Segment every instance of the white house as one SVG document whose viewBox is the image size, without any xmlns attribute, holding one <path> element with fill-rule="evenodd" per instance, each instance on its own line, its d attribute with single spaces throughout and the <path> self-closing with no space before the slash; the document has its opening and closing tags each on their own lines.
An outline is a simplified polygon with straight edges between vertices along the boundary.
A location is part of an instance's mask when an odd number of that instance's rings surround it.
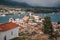
<svg viewBox="0 0 60 40">
<path fill-rule="evenodd" d="M 20 26 L 14 23 L 10 22 L 9 23 L 1 24 L 0 25 L 0 40 L 9 40 L 13 38 L 18 37 L 18 35 L 19 27 L 17 26 Z"/>
</svg>

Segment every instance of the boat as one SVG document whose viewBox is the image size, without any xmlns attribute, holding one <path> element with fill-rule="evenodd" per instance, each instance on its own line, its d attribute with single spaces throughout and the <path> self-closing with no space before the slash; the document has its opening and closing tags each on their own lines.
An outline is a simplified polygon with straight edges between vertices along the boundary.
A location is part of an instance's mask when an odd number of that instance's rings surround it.
<svg viewBox="0 0 60 40">
<path fill-rule="evenodd" d="M 52 12 L 52 14 L 55 14 L 55 12 Z"/>
<path fill-rule="evenodd" d="M 3 17 L 7 15 L 3 14 L 1 14 L 0 16 L 4 16 Z"/>
</svg>

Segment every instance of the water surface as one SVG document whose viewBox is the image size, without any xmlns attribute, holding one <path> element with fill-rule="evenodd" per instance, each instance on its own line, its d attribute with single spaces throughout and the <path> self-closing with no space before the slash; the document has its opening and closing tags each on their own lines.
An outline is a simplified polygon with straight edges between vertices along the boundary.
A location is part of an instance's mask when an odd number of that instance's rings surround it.
<svg viewBox="0 0 60 40">
<path fill-rule="evenodd" d="M 47 16 L 51 17 L 51 21 L 56 22 L 60 22 L 60 13 L 37 13 L 35 14 L 43 18 Z M 28 14 L 16 14 L 14 15 L 7 15 L 5 16 L 6 17 L 0 16 L 0 23 L 5 23 L 9 21 L 9 18 L 13 17 L 14 19 L 18 18 L 22 18 L 26 15 Z"/>
</svg>

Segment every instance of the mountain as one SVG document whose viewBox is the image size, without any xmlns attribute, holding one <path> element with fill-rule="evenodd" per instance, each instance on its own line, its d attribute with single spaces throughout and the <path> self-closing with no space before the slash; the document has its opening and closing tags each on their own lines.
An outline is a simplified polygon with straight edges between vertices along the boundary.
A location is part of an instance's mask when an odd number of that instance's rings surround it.
<svg viewBox="0 0 60 40">
<path fill-rule="evenodd" d="M 38 8 L 59 8 L 60 10 L 60 7 L 48 7 L 36 6 L 32 6 L 28 4 L 23 2 L 19 2 L 6 0 L 0 0 L 0 5 L 10 6 L 15 7 L 20 7 L 31 8 L 29 7 Z"/>
<path fill-rule="evenodd" d="M 28 4 L 23 2 L 18 3 L 20 2 L 10 1 L 2 1 L 4 2 L 0 1 L 0 5 L 12 6 L 15 7 L 32 7 Z"/>
</svg>

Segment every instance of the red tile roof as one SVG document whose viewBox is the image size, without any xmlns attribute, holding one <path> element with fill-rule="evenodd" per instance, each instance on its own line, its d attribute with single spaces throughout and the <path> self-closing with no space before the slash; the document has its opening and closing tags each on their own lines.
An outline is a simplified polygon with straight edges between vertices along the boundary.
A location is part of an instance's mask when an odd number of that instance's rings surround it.
<svg viewBox="0 0 60 40">
<path fill-rule="evenodd" d="M 14 23 L 10 22 L 8 23 L 0 24 L 0 31 L 5 31 L 18 27 L 18 25 Z"/>
<path fill-rule="evenodd" d="M 22 27 L 18 30 L 24 30 L 24 28 Z"/>
</svg>

